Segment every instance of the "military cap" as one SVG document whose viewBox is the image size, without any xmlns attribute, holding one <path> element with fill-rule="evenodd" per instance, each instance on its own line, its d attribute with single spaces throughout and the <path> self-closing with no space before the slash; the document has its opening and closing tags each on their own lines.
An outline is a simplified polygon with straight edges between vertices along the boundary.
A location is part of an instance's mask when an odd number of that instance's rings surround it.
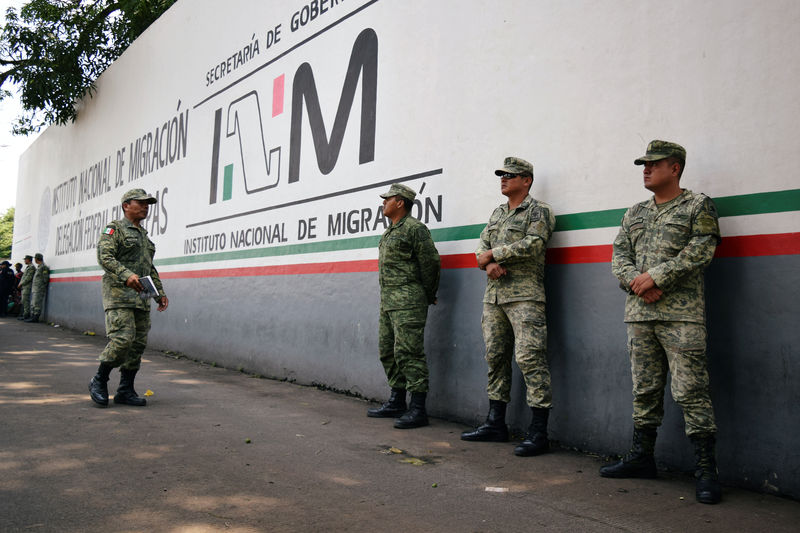
<svg viewBox="0 0 800 533">
<path fill-rule="evenodd" d="M 495 176 L 501 176 L 506 173 L 518 174 L 525 173 L 530 173 L 533 177 L 533 165 L 529 162 L 523 159 L 517 157 L 509 156 L 504 159 L 504 166 L 500 169 L 495 170 Z"/>
<path fill-rule="evenodd" d="M 0 263 L 0 265 L 12 266 L 11 265 L 11 263 L 9 261 L 5 260 Z"/>
<path fill-rule="evenodd" d="M 38 260 L 43 260 L 43 255 L 40 253 L 36 253 L 35 255 L 35 259 Z"/>
<path fill-rule="evenodd" d="M 634 165 L 642 165 L 646 162 L 657 161 L 670 157 L 674 157 L 685 163 L 686 158 L 686 150 L 681 146 L 675 143 L 661 140 L 652 140 L 647 147 L 646 154 L 634 161 Z"/>
<path fill-rule="evenodd" d="M 389 190 L 385 193 L 379 196 L 385 199 L 395 196 L 400 196 L 411 201 L 415 200 L 416 192 L 409 187 L 403 184 L 395 183 L 390 186 Z"/>
<path fill-rule="evenodd" d="M 157 202 L 156 198 L 146 193 L 145 189 L 135 188 L 137 189 L 132 189 L 126 192 L 122 197 L 121 203 L 124 203 L 133 200 L 145 201 L 149 204 L 153 204 Z"/>
<path fill-rule="evenodd" d="M 25 254 L 24 259 L 29 260 L 33 260 L 33 257 L 30 255 L 26 255 Z"/>
</svg>

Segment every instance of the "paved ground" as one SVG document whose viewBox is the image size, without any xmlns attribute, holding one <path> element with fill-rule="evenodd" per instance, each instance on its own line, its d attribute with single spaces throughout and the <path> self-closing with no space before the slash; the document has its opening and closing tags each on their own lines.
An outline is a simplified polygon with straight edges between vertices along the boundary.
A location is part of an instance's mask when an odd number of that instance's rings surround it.
<svg viewBox="0 0 800 533">
<path fill-rule="evenodd" d="M 682 475 L 665 475 L 654 481 L 601 479 L 597 474 L 601 459 L 563 450 L 533 459 L 512 456 L 513 444 L 464 443 L 457 438 L 465 426 L 435 419 L 430 427 L 414 430 L 395 430 L 391 421 L 366 418 L 366 401 L 312 388 L 258 378 L 149 350 L 137 381 L 137 392 L 154 391 L 145 408 L 118 406 L 95 408 L 86 389 L 105 339 L 50 326 L 0 318 L 0 532 L 42 532 L 115 531 L 124 532 L 289 531 L 477 531 L 664 532 L 709 531 L 798 532 L 800 502 L 726 487 L 722 505 L 710 506 L 695 503 L 692 480 Z M 118 375 L 115 370 L 110 383 L 116 386 Z"/>
</svg>

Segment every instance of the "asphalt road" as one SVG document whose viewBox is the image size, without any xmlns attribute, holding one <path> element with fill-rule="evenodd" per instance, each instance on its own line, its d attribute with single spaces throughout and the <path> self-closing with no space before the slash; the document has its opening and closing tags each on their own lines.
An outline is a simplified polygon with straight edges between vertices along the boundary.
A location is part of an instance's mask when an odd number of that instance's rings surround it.
<svg viewBox="0 0 800 533">
<path fill-rule="evenodd" d="M 466 443 L 458 439 L 465 426 L 433 418 L 429 427 L 412 430 L 394 430 L 391 420 L 366 418 L 367 401 L 305 386 L 259 378 L 148 349 L 136 386 L 138 392 L 153 391 L 145 408 L 111 405 L 105 409 L 94 407 L 86 391 L 105 338 L 42 324 L 26 324 L 9 317 L 0 320 L 0 532 L 116 532 L 449 531 L 521 532 L 528 531 L 611 532 L 797 532 L 800 524 L 800 502 L 725 486 L 723 504 L 712 506 L 695 503 L 693 481 L 683 474 L 663 474 L 659 480 L 608 480 L 596 475 L 602 459 L 563 449 L 533 459 L 513 456 L 513 443 Z M 115 370 L 109 383 L 113 395 L 119 376 Z"/>
</svg>

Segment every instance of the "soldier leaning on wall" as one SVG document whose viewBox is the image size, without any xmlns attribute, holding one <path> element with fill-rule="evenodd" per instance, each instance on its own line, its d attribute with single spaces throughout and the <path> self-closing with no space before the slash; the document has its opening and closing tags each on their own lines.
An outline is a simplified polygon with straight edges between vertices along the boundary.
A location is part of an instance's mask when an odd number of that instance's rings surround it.
<svg viewBox="0 0 800 533">
<path fill-rule="evenodd" d="M 714 450 L 716 429 L 707 369 L 704 285 L 703 272 L 714 256 L 715 249 L 721 239 L 716 208 L 711 198 L 680 188 L 680 179 L 685 166 L 686 154 L 684 147 L 671 142 L 655 140 L 648 145 L 645 155 L 633 162 L 643 166 L 644 187 L 655 194 L 652 198 L 631 207 L 625 214 L 613 248 L 612 269 L 627 297 L 625 309 L 633 383 L 633 411 L 634 429 L 631 449 L 619 462 L 601 467 L 600 476 L 618 478 L 655 478 L 657 474 L 654 451 L 657 429 L 662 423 L 664 391 L 668 370 L 672 376 L 671 393 L 683 410 L 686 434 L 694 445 L 696 460 L 696 500 L 702 503 L 714 504 L 722 500 Z"/>
<path fill-rule="evenodd" d="M 17 320 L 24 320 L 30 318 L 31 312 L 31 299 L 33 278 L 36 270 L 36 268 L 33 264 L 33 258 L 30 254 L 24 256 L 25 269 L 21 278 L 18 286 L 21 293 L 21 298 L 22 310 Z"/>
<path fill-rule="evenodd" d="M 487 273 L 487 285 L 483 300 L 482 327 L 488 367 L 487 390 L 490 407 L 486 422 L 474 430 L 462 433 L 461 440 L 505 442 L 509 440 L 505 417 L 506 407 L 510 399 L 512 372 L 511 362 L 513 356 L 522 372 L 526 387 L 526 399 L 531 411 L 531 422 L 524 440 L 513 450 L 517 456 L 536 456 L 549 451 L 547 428 L 552 399 L 550 373 L 546 357 L 547 335 L 545 308 L 544 272 L 546 245 L 555 227 L 555 218 L 549 205 L 533 198 L 530 193 L 533 181 L 533 164 L 519 157 L 506 157 L 502 168 L 494 172 L 500 178 L 501 192 L 509 200 L 495 209 L 480 236 L 480 243 L 476 253 L 478 266 Z"/>
<path fill-rule="evenodd" d="M 43 255 L 37 252 L 34 257 L 36 265 L 36 269 L 33 276 L 32 284 L 31 307 L 30 315 L 24 322 L 31 322 L 35 323 L 39 321 L 44 309 L 44 304 L 50 279 L 50 267 L 44 263 Z"/>
</svg>

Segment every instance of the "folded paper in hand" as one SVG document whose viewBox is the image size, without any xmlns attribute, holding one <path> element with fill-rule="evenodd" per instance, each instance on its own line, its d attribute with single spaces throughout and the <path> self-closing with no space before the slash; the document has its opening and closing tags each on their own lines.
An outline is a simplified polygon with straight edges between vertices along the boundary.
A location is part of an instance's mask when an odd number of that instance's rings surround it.
<svg viewBox="0 0 800 533">
<path fill-rule="evenodd" d="M 143 287 L 143 291 L 139 293 L 141 299 L 145 300 L 151 297 L 156 298 L 158 295 L 158 291 L 155 286 L 150 275 L 138 278 Z"/>
</svg>

